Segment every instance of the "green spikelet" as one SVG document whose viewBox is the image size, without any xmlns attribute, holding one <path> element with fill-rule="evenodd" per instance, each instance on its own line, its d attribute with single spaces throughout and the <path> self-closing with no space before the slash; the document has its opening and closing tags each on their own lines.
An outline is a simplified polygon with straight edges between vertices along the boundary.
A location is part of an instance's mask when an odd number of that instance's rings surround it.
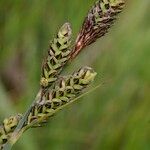
<svg viewBox="0 0 150 150">
<path fill-rule="evenodd" d="M 69 55 L 71 51 L 70 52 L 71 39 L 72 31 L 69 23 L 65 23 L 60 29 L 56 37 L 51 43 L 49 48 L 48 55 L 43 64 L 42 69 L 42 75 L 40 83 L 42 87 L 42 88 L 46 88 L 50 86 L 51 86 L 51 84 L 57 80 L 57 76 L 60 72 L 65 64 L 68 60 L 70 56 L 71 55 Z"/>
<path fill-rule="evenodd" d="M 73 100 L 81 94 L 82 94 L 83 90 L 93 81 L 96 75 L 96 72 L 92 71 L 94 70 L 88 67 L 83 68 L 69 76 L 62 77 L 54 84 L 54 88 L 51 90 L 47 90 L 47 92 L 43 95 L 42 100 L 37 101 L 32 107 L 32 108 L 26 122 L 23 126 L 30 126 L 33 122 L 37 122 L 31 127 L 38 127 L 47 122 L 49 117 L 53 116 L 57 111 L 63 108 L 66 104 L 70 104 Z M 7 118 L 3 121 L 3 125 L 0 126 L 0 146 L 4 144 L 8 141 L 19 122 L 19 121 L 22 117 L 21 113 L 18 115 Z"/>
<path fill-rule="evenodd" d="M 21 115 L 15 115 L 17 116 L 12 116 L 8 118 L 4 119 L 3 123 L 4 124 L 0 126 L 0 145 L 6 143 L 9 137 L 9 136 L 14 130 L 18 124 L 20 119 L 21 119 Z"/>
<path fill-rule="evenodd" d="M 75 47 L 71 54 L 71 58 L 73 58 L 85 47 L 96 41 L 99 38 L 105 35 L 108 31 L 108 30 L 113 24 L 117 17 L 117 14 L 121 12 L 124 6 L 124 1 L 122 0 L 99 0 L 99 1 L 95 3 L 95 4 L 88 13 L 88 14 L 84 21 L 83 25 L 79 34 L 76 40 Z"/>
<path fill-rule="evenodd" d="M 92 69 L 88 67 L 83 67 L 85 68 L 81 68 L 78 72 L 76 72 L 72 75 L 67 77 L 63 77 L 55 83 L 55 85 L 53 89 L 52 90 L 48 90 L 42 98 L 42 101 L 37 102 L 33 108 L 32 109 L 30 115 L 29 115 L 27 124 L 29 124 L 34 121 L 36 120 L 40 120 L 42 121 L 38 123 L 41 123 L 47 121 L 47 118 L 44 116 L 50 116 L 47 114 L 52 114 L 56 111 L 55 110 L 59 109 L 64 106 L 64 105 L 69 103 L 75 98 L 82 93 L 85 88 L 93 81 L 96 75 L 96 74 Z M 41 118 L 46 118 L 44 119 Z"/>
</svg>

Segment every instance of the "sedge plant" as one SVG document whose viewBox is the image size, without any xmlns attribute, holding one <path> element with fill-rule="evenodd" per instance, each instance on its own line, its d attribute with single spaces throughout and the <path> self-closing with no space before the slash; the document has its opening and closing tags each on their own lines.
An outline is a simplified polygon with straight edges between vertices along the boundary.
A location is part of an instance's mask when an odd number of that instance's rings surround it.
<svg viewBox="0 0 150 150">
<path fill-rule="evenodd" d="M 107 33 L 109 28 L 113 25 L 114 21 L 117 19 L 117 15 L 121 12 L 124 6 L 124 0 L 98 0 L 92 7 L 89 11 L 84 21 L 80 31 L 74 44 L 72 42 L 72 31 L 70 23 L 65 23 L 59 30 L 55 37 L 51 42 L 46 57 L 43 62 L 41 71 L 40 88 L 35 99 L 31 105 L 24 114 L 16 114 L 4 119 L 0 127 L 0 150 L 10 150 L 12 147 L 27 129 L 35 127 L 40 127 L 44 124 L 48 122 L 49 118 L 53 116 L 57 112 L 62 109 L 66 106 L 77 100 L 81 97 L 88 86 L 93 82 L 95 77 L 97 73 L 91 68 L 86 66 L 81 68 L 70 75 L 62 76 L 60 71 L 64 70 L 66 64 L 71 62 L 85 47 L 93 43 L 99 38 L 103 36 Z"/>
</svg>

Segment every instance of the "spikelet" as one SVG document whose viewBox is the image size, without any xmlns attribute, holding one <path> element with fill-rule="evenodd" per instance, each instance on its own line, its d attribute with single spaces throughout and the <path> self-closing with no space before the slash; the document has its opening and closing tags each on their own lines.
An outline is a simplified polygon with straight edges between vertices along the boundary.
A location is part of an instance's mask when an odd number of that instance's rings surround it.
<svg viewBox="0 0 150 150">
<path fill-rule="evenodd" d="M 94 42 L 99 38 L 105 35 L 108 31 L 108 30 L 113 24 L 117 17 L 117 14 L 121 12 L 124 6 L 124 1 L 122 0 L 99 0 L 99 1 L 95 3 L 95 4 L 88 13 L 87 17 L 85 19 L 81 29 L 76 40 L 75 46 L 74 49 L 71 54 L 71 59 L 72 59 L 85 47 L 93 43 Z"/>
<path fill-rule="evenodd" d="M 70 49 L 71 43 L 71 39 L 72 31 L 69 23 L 65 23 L 60 29 L 56 37 L 50 44 L 49 50 L 48 51 L 48 55 L 46 59 L 44 61 L 42 68 L 42 75 L 40 83 L 43 89 L 44 89 L 51 86 L 57 79 L 58 74 L 60 73 L 63 67 L 68 60 L 70 56 L 71 55 L 69 55 L 71 51 Z"/>
<path fill-rule="evenodd" d="M 9 138 L 9 136 L 14 130 L 18 124 L 20 119 L 21 119 L 21 115 L 19 113 L 18 115 L 9 117 L 9 118 L 4 119 L 3 123 L 4 124 L 0 126 L 0 145 L 6 143 L 8 138 Z"/>
<path fill-rule="evenodd" d="M 53 114 L 53 112 L 66 104 L 70 103 L 72 100 L 82 93 L 85 88 L 93 81 L 96 75 L 96 74 L 92 69 L 88 67 L 83 67 L 85 68 L 81 68 L 78 72 L 76 72 L 72 75 L 67 77 L 63 77 L 55 83 L 54 87 L 52 90 L 48 90 L 42 98 L 42 101 L 37 102 L 32 109 L 30 114 L 28 118 L 27 124 L 29 124 L 36 120 L 40 119 L 41 121 L 41 123 L 47 121 L 47 117 L 45 121 L 45 119 L 41 119 L 42 117 L 44 118 L 48 113 Z"/>
<path fill-rule="evenodd" d="M 36 121 L 39 122 L 31 127 L 37 127 L 42 125 L 42 124 L 47 122 L 49 117 L 51 117 L 55 112 L 55 110 L 57 110 L 64 106 L 67 104 L 71 103 L 76 97 L 80 95 L 83 91 L 94 79 L 96 75 L 96 74 L 92 69 L 88 67 L 84 67 L 79 70 L 72 75 L 63 77 L 56 82 L 53 89 L 51 90 L 49 90 L 43 95 L 42 100 L 37 101 L 33 106 L 31 110 L 27 120 L 24 126 L 26 126 L 30 125 L 33 121 Z M 20 115 L 12 116 L 8 118 L 7 118 L 3 121 L 3 125 L 0 126 L 0 145 L 5 144 L 8 140 L 18 124 L 20 119 L 22 118 L 22 117 L 21 113 Z"/>
</svg>

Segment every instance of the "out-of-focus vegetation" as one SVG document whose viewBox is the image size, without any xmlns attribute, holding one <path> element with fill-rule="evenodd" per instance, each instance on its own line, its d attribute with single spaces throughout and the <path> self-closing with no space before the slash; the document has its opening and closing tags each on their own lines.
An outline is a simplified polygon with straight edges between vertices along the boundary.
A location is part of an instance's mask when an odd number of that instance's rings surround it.
<svg viewBox="0 0 150 150">
<path fill-rule="evenodd" d="M 73 61 L 68 70 L 79 66 L 90 65 L 98 72 L 98 77 L 95 85 L 104 82 L 100 88 L 84 97 L 82 100 L 64 110 L 51 119 L 49 124 L 44 128 L 28 130 L 15 146 L 14 149 L 20 149 L 24 150 L 28 149 L 35 150 L 40 150 L 42 146 L 44 150 L 53 149 L 51 150 L 84 149 L 97 150 L 101 149 L 106 150 L 150 150 L 150 57 L 150 15 L 149 11 L 150 7 L 150 0 L 126 0 L 126 7 L 115 25 L 107 35 L 86 49 L 77 59 Z M 40 69 L 43 57 L 47 50 L 48 46 L 48 42 L 53 36 L 57 30 L 63 23 L 67 21 L 71 22 L 75 37 L 89 8 L 93 4 L 94 0 L 66 0 L 62 1 L 58 0 L 34 0 L 30 1 L 8 0 L 0 0 L 0 117 L 1 121 L 5 117 L 16 112 L 24 112 L 33 99 L 39 87 Z"/>
</svg>

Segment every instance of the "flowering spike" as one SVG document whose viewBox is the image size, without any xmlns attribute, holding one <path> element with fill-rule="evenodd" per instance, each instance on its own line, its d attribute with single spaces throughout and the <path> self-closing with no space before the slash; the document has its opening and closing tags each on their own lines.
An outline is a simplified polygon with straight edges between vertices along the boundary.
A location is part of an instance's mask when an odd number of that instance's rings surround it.
<svg viewBox="0 0 150 150">
<path fill-rule="evenodd" d="M 17 126 L 19 122 L 20 118 L 21 120 L 21 116 L 19 113 L 18 115 L 9 117 L 9 118 L 4 119 L 3 123 L 4 124 L 0 126 L 0 146 L 8 141 L 8 139 L 10 136 L 10 135 L 14 130 Z"/>
<path fill-rule="evenodd" d="M 42 68 L 42 75 L 40 83 L 43 89 L 47 88 L 47 87 L 51 86 L 51 84 L 57 80 L 57 76 L 60 72 L 65 64 L 68 60 L 70 56 L 71 55 L 69 55 L 71 51 L 70 52 L 71 39 L 72 31 L 69 23 L 65 23 L 60 29 L 56 37 L 50 44 L 49 50 L 48 51 L 48 55 L 46 59 L 44 61 Z"/>
<path fill-rule="evenodd" d="M 56 110 L 68 103 L 69 103 L 79 95 L 83 92 L 83 91 L 94 79 L 96 75 L 96 72 L 92 71 L 94 70 L 88 67 L 83 67 L 78 71 L 73 74 L 73 75 L 61 77 L 57 82 L 55 82 L 54 88 L 50 90 L 50 89 L 43 95 L 42 100 L 37 101 L 37 102 L 33 108 L 32 106 L 32 109 L 28 118 L 27 124 L 29 124 L 34 121 L 46 116 L 47 114 L 52 113 Z M 47 119 L 40 119 L 42 120 L 40 123 L 47 121 Z"/>
<path fill-rule="evenodd" d="M 99 38 L 103 36 L 107 33 L 109 28 L 112 26 L 117 17 L 117 14 L 121 12 L 124 6 L 124 1 L 122 0 L 98 0 L 88 13 L 87 17 L 85 19 L 82 27 L 80 32 L 79 33 L 77 38 L 76 41 L 74 49 L 71 54 L 71 59 L 72 59 L 85 47 L 91 44 L 97 40 Z"/>
<path fill-rule="evenodd" d="M 92 68 L 87 67 L 83 67 L 78 71 L 69 76 L 65 76 L 61 78 L 56 82 L 55 81 L 54 87 L 52 90 L 48 89 L 42 98 L 42 101 L 39 99 L 32 107 L 28 116 L 27 120 L 23 126 L 27 126 L 33 123 L 33 122 L 37 122 L 37 123 L 30 127 L 38 127 L 47 122 L 49 117 L 50 117 L 58 110 L 67 104 L 71 103 L 74 99 L 80 95 L 83 91 L 94 79 L 96 75 L 96 71 L 95 73 Z M 22 115 L 18 115 L 14 116 L 9 117 L 11 118 L 7 118 L 3 121 L 3 125 L 0 126 L 0 146 L 6 143 L 9 139 L 11 135 L 14 131 L 19 122 L 19 121 L 22 117 Z"/>
</svg>

